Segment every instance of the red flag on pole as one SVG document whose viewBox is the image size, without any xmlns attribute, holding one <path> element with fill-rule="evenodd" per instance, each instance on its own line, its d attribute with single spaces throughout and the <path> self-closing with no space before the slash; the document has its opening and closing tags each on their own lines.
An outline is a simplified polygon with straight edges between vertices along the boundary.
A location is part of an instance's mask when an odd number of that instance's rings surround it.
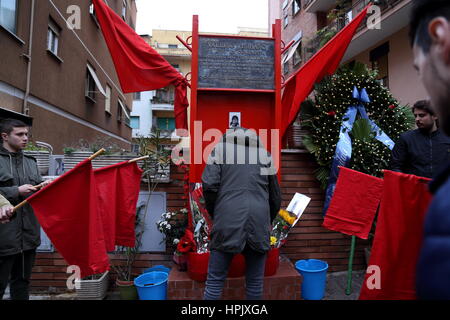
<svg viewBox="0 0 450 320">
<path fill-rule="evenodd" d="M 187 109 L 188 105 L 187 94 L 187 82 L 182 75 L 136 33 L 129 25 L 101 0 L 93 0 L 96 14 L 113 61 L 115 65 L 116 70 L 122 89 L 124 93 L 147 91 L 163 88 L 170 84 L 174 85 L 176 89 L 174 107 L 176 126 L 177 129 L 187 129 Z"/>
<path fill-rule="evenodd" d="M 31 205 L 41 225 L 57 250 L 63 257 L 69 265 L 76 265 L 80 267 L 82 277 L 102 273 L 109 270 L 109 261 L 106 251 L 105 243 L 94 174 L 92 168 L 91 161 L 87 159 L 57 179 L 49 185 L 31 196 L 26 201 Z"/>
<path fill-rule="evenodd" d="M 105 234 L 106 247 L 108 251 L 113 251 L 116 245 L 131 247 L 135 247 L 135 229 L 136 207 L 139 195 L 141 175 L 143 171 L 138 167 L 136 162 L 130 163 L 127 161 L 113 165 L 98 169 L 94 171 L 101 211 Z"/>
<path fill-rule="evenodd" d="M 379 178 L 343 167 L 340 167 L 339 175 L 333 197 L 326 215 L 324 219 L 323 227 L 349 235 L 353 235 L 363 239 L 367 239 L 383 192 L 383 180 Z"/>
<path fill-rule="evenodd" d="M 282 103 L 282 122 L 281 135 L 283 136 L 289 125 L 294 121 L 297 114 L 300 109 L 300 105 L 304 101 L 314 88 L 314 84 L 320 82 L 324 76 L 333 74 L 338 67 L 356 31 L 366 15 L 370 4 L 369 4 L 344 28 L 335 36 L 322 48 L 286 82 L 286 86 L 283 94 Z"/>
<path fill-rule="evenodd" d="M 371 253 L 368 272 L 363 283 L 359 299 L 370 300 L 397 300 L 416 299 L 415 281 L 416 277 L 416 267 L 423 238 L 423 229 L 424 219 L 431 197 L 427 186 L 430 179 L 385 170 L 384 176 L 383 192 L 374 240 Z"/>
</svg>

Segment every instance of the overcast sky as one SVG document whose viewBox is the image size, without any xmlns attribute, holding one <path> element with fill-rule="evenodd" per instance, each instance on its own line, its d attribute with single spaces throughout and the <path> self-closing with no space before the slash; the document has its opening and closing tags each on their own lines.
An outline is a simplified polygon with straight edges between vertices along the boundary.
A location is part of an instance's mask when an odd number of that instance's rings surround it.
<svg viewBox="0 0 450 320">
<path fill-rule="evenodd" d="M 238 33 L 238 27 L 257 28 L 268 29 L 268 0 L 136 0 L 138 13 L 136 30 L 138 34 L 151 34 L 151 29 L 183 30 L 192 31 L 192 16 L 195 14 L 199 15 L 199 28 L 201 32 Z"/>
</svg>

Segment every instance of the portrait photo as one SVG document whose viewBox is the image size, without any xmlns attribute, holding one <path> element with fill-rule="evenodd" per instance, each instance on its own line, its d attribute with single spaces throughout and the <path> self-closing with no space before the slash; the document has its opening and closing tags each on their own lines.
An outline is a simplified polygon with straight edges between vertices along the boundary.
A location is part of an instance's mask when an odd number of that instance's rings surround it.
<svg viewBox="0 0 450 320">
<path fill-rule="evenodd" d="M 241 127 L 241 113 L 239 112 L 230 112 L 229 115 L 229 119 L 228 124 L 229 122 L 229 128 L 237 128 Z"/>
</svg>

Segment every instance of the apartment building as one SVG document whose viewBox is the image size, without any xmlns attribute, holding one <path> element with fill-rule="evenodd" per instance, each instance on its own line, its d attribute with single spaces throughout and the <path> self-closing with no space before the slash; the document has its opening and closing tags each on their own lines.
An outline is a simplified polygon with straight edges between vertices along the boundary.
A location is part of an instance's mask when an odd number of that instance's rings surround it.
<svg viewBox="0 0 450 320">
<path fill-rule="evenodd" d="M 129 120 L 133 99 L 131 94 L 125 95 L 121 90 L 114 66 L 97 20 L 91 1 L 81 0 L 0 0 L 0 118 L 15 117 L 32 123 L 32 140 L 45 142 L 53 146 L 53 153 L 62 153 L 64 147 L 76 146 L 81 139 L 90 142 L 96 140 L 107 140 L 126 150 L 131 150 L 131 129 Z M 137 7 L 134 0 L 108 0 L 107 4 L 133 28 L 136 24 Z"/>
<path fill-rule="evenodd" d="M 409 16 L 412 6 L 412 0 L 379 0 L 374 2 L 379 10 L 381 20 L 378 28 L 368 25 L 366 20 L 360 27 L 353 39 L 342 61 L 342 65 L 354 61 L 363 62 L 371 68 L 378 68 L 380 82 L 390 90 L 394 97 L 404 104 L 412 105 L 418 100 L 426 98 L 427 95 L 413 67 L 413 57 L 408 38 L 409 22 Z M 370 1 L 366 0 L 269 0 L 270 19 L 282 19 L 282 39 L 287 44 L 293 40 L 294 44 L 283 57 L 283 74 L 286 79 L 302 66 L 322 45 L 356 16 Z"/>
</svg>

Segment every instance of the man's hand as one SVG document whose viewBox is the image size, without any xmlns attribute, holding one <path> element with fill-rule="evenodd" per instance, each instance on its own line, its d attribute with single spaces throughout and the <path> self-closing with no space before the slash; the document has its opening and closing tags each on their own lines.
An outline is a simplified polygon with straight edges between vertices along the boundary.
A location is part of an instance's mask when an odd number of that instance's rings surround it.
<svg viewBox="0 0 450 320">
<path fill-rule="evenodd" d="M 50 180 L 46 180 L 39 185 L 42 187 L 44 187 L 50 184 L 55 180 L 53 179 L 48 179 Z"/>
<path fill-rule="evenodd" d="M 36 192 L 38 189 L 35 187 L 29 184 L 26 184 L 21 186 L 18 188 L 20 196 L 26 196 L 33 192 Z"/>
<path fill-rule="evenodd" d="M 13 214 L 14 208 L 14 207 L 10 205 L 6 205 L 0 208 L 0 223 L 3 224 L 10 222 L 10 219 Z"/>
</svg>

